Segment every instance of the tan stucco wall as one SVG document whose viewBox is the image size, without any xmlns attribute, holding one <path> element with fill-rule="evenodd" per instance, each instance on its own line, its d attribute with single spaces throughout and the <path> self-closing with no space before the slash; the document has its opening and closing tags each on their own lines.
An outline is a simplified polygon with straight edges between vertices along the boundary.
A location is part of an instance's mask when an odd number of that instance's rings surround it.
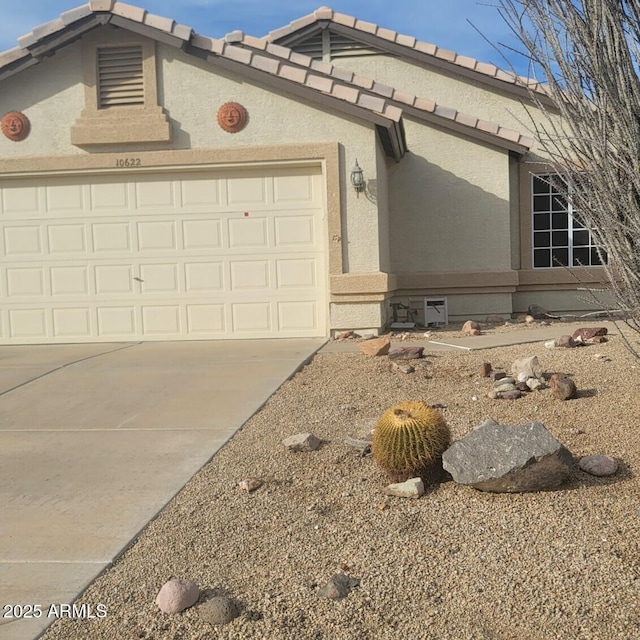
<svg viewBox="0 0 640 640">
<path fill-rule="evenodd" d="M 487 87 L 481 83 L 456 75 L 446 75 L 431 68 L 413 63 L 390 55 L 373 55 L 335 58 L 332 63 L 351 70 L 414 95 L 432 100 L 439 104 L 516 130 L 526 135 L 532 135 L 531 118 L 519 97 Z M 529 110 L 533 115 L 537 111 L 530 105 Z"/>
<path fill-rule="evenodd" d="M 537 305 L 549 310 L 552 314 L 569 314 L 575 312 L 587 312 L 610 309 L 614 311 L 617 307 L 613 299 L 605 292 L 597 292 L 598 302 L 586 291 L 566 290 L 559 290 L 555 291 L 535 291 L 519 292 L 514 295 L 514 312 L 525 313 L 531 305 Z"/>
<path fill-rule="evenodd" d="M 390 227 L 392 272 L 497 271 L 511 268 L 511 221 L 509 197 L 509 157 L 507 152 L 493 149 L 406 119 L 405 124 L 411 151 L 399 165 L 390 167 L 389 195 L 391 223 Z"/>
<path fill-rule="evenodd" d="M 379 270 L 385 272 L 389 272 L 391 268 L 390 227 L 392 223 L 390 219 L 389 204 L 388 171 L 387 166 L 389 161 L 384 153 L 380 142 L 378 139 L 376 149 L 376 157 L 377 177 L 374 184 L 370 184 L 368 190 L 369 194 L 373 199 L 377 205 L 378 211 L 378 233 L 379 255 L 380 264 Z"/>
<path fill-rule="evenodd" d="M 157 43 L 158 99 L 172 122 L 173 136 L 172 142 L 120 145 L 103 145 L 81 148 L 71 144 L 70 130 L 85 107 L 82 44 L 78 41 L 58 51 L 56 55 L 4 81 L 0 93 L 0 114 L 13 109 L 24 112 L 31 121 L 31 134 L 24 142 L 14 143 L 0 135 L 0 158 L 34 158 L 34 172 L 41 164 L 37 159 L 55 156 L 91 155 L 121 151 L 128 153 L 159 150 L 206 149 L 229 150 L 303 143 L 340 143 L 340 192 L 342 215 L 341 238 L 330 238 L 329 243 L 340 242 L 342 247 L 342 267 L 345 272 L 377 272 L 380 268 L 380 254 L 378 248 L 377 206 L 375 201 L 356 195 L 349 185 L 349 173 L 356 158 L 365 172 L 365 178 L 375 180 L 378 163 L 377 136 L 374 125 L 318 107 L 310 106 L 299 99 L 244 80 L 238 75 L 230 74 L 167 45 Z M 234 134 L 226 133 L 216 124 L 217 109 L 227 101 L 237 101 L 244 105 L 250 115 L 246 129 Z"/>
</svg>

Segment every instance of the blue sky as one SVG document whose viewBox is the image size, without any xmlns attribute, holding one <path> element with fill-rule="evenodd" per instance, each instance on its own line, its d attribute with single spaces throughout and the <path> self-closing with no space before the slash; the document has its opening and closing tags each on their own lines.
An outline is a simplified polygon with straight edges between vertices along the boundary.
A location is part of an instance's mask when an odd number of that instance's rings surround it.
<svg viewBox="0 0 640 640">
<path fill-rule="evenodd" d="M 337 11 L 360 18 L 437 45 L 506 68 L 510 66 L 490 43 L 515 46 L 508 28 L 498 15 L 494 0 L 388 0 L 335 0 L 331 2 L 316 0 L 135 0 L 129 3 L 143 7 L 152 13 L 172 18 L 195 29 L 198 33 L 214 37 L 220 37 L 231 31 L 238 29 L 252 35 L 261 36 L 302 16 L 309 14 L 326 3 Z M 11 4 L 11 10 L 5 10 L 0 24 L 0 51 L 16 46 L 16 39 L 38 25 L 56 18 L 61 13 L 82 4 L 82 0 L 21 0 Z M 518 73 L 527 74 L 526 65 L 513 54 L 508 54 Z"/>
</svg>

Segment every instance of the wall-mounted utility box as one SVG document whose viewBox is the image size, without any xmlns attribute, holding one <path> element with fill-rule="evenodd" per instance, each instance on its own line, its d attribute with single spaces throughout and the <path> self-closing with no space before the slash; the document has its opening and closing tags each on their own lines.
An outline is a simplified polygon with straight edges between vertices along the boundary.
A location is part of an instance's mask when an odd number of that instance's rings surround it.
<svg viewBox="0 0 640 640">
<path fill-rule="evenodd" d="M 448 314 L 447 297 L 424 297 L 424 322 L 425 326 L 432 324 L 448 324 Z"/>
</svg>

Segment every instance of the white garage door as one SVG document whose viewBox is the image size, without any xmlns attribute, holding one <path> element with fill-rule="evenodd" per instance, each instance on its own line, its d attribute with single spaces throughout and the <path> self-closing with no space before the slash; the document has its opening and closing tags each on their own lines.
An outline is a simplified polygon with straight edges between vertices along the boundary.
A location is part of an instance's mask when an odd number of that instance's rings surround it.
<svg viewBox="0 0 640 640">
<path fill-rule="evenodd" d="M 326 237 L 321 167 L 280 168 L 216 171 L 111 174 L 0 180 L 0 301 L 0 344 L 106 341 L 208 339 L 324 336 L 327 332 Z"/>
</svg>

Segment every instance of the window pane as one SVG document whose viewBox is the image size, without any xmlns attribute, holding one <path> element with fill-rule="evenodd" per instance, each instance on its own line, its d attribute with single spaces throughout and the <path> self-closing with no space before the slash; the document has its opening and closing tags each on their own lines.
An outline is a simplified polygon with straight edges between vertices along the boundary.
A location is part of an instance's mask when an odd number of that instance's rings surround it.
<svg viewBox="0 0 640 640">
<path fill-rule="evenodd" d="M 534 176 L 532 189 L 534 194 L 541 194 L 550 192 L 550 186 L 548 182 L 549 176 L 547 175 L 543 175 L 539 176 Z"/>
<path fill-rule="evenodd" d="M 568 223 L 569 217 L 567 213 L 552 213 L 552 228 L 556 230 L 563 230 L 568 229 Z"/>
<path fill-rule="evenodd" d="M 601 265 L 602 263 L 598 254 L 598 250 L 595 248 L 591 248 L 591 265 Z M 605 255 L 602 255 L 603 259 L 607 259 Z"/>
<path fill-rule="evenodd" d="M 552 234 L 552 245 L 555 247 L 567 247 L 569 243 L 569 233 L 565 231 L 555 232 L 555 230 Z"/>
<path fill-rule="evenodd" d="M 590 244 L 590 233 L 586 230 L 573 231 L 573 242 L 575 246 L 585 246 Z"/>
<path fill-rule="evenodd" d="M 537 249 L 533 251 L 534 255 L 534 267 L 551 267 L 551 251 L 548 249 Z"/>
<path fill-rule="evenodd" d="M 574 249 L 573 256 L 573 266 L 585 266 L 589 265 L 590 251 L 588 247 L 583 247 Z"/>
<path fill-rule="evenodd" d="M 567 211 L 567 203 L 566 199 L 562 196 L 554 195 L 552 198 L 552 211 L 557 212 L 563 211 Z"/>
<path fill-rule="evenodd" d="M 552 251 L 552 266 L 568 266 L 568 249 L 554 248 Z"/>
<path fill-rule="evenodd" d="M 546 230 L 550 229 L 550 214 L 535 214 L 534 217 L 534 230 Z"/>
<path fill-rule="evenodd" d="M 534 196 L 533 208 L 534 212 L 543 212 L 550 211 L 551 200 L 549 196 Z"/>
<path fill-rule="evenodd" d="M 551 234 L 548 232 L 535 232 L 534 235 L 534 247 L 538 248 L 545 247 L 547 248 L 550 247 L 551 238 Z"/>
</svg>

